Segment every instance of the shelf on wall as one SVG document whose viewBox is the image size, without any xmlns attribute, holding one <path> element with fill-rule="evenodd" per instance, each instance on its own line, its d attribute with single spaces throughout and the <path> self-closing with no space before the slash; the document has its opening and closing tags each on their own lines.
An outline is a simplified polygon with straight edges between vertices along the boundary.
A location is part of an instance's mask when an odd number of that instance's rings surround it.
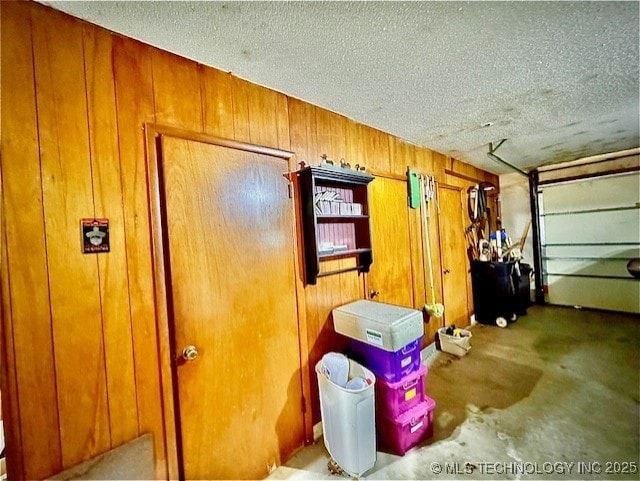
<svg viewBox="0 0 640 481">
<path fill-rule="evenodd" d="M 367 173 L 328 165 L 306 167 L 298 171 L 300 204 L 302 211 L 303 243 L 306 283 L 314 285 L 318 277 L 355 270 L 367 273 L 373 260 L 371 245 L 370 226 L 368 207 L 368 184 L 375 178 Z M 326 271 L 321 271 L 321 262 L 351 257 L 356 259 L 356 266 Z M 354 214 L 329 214 L 320 212 L 332 210 L 348 212 L 355 211 L 362 213 Z M 330 251 L 335 246 L 340 246 L 339 250 Z"/>
</svg>

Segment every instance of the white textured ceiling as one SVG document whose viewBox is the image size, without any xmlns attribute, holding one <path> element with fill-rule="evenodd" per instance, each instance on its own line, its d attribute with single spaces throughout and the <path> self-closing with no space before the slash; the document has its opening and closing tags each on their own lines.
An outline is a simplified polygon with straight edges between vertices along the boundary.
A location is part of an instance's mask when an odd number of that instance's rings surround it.
<svg viewBox="0 0 640 481">
<path fill-rule="evenodd" d="M 507 138 L 496 154 L 522 169 L 615 151 L 639 147 L 639 2 L 84 2 L 45 1 L 50 6 L 144 42 L 212 66 L 345 115 L 357 121 L 391 133 L 416 144 L 426 146 L 498 174 L 511 171 L 487 156 L 488 144 Z"/>
</svg>

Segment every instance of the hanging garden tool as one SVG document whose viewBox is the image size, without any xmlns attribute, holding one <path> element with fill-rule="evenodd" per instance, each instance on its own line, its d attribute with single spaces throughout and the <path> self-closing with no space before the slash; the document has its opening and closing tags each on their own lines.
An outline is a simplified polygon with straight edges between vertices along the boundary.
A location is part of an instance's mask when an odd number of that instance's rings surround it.
<svg viewBox="0 0 640 481">
<path fill-rule="evenodd" d="M 420 176 L 420 183 L 421 208 L 423 227 L 423 233 L 425 245 L 430 285 L 430 302 L 425 305 L 425 310 L 429 316 L 439 318 L 444 314 L 444 305 L 436 302 L 435 296 L 433 272 L 429 236 L 429 224 L 428 220 L 429 216 L 429 201 L 434 199 L 436 190 L 435 181 L 434 177 L 424 176 Z M 425 288 L 426 286 L 426 268 L 425 270 Z"/>
</svg>

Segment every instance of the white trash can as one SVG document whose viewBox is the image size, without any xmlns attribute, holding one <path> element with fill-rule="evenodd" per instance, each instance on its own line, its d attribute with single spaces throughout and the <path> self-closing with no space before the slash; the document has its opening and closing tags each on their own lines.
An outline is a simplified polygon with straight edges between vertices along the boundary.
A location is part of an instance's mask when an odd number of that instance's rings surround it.
<svg viewBox="0 0 640 481">
<path fill-rule="evenodd" d="M 323 371 L 323 360 L 319 361 L 315 367 L 318 380 L 324 443 L 331 457 L 340 468 L 352 477 L 360 477 L 375 465 L 376 459 L 375 406 L 374 394 L 375 375 L 369 370 L 349 358 L 349 379 L 360 377 L 364 378 L 368 384 L 364 387 L 353 390 L 342 387 L 332 382 Z"/>
</svg>

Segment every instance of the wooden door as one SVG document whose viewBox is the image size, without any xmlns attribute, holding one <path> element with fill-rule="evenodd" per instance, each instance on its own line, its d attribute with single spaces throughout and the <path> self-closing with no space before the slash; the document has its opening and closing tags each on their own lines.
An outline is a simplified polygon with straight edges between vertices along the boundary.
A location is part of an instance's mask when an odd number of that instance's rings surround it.
<svg viewBox="0 0 640 481">
<path fill-rule="evenodd" d="M 440 212 L 438 217 L 441 243 L 441 257 L 443 292 L 445 311 L 444 319 L 445 325 L 454 324 L 459 327 L 467 326 L 469 322 L 467 307 L 467 280 L 468 274 L 467 269 L 462 196 L 462 189 L 439 184 L 438 197 Z"/>
<path fill-rule="evenodd" d="M 288 169 L 286 160 L 227 147 L 162 136 L 161 168 L 165 205 L 165 247 L 168 251 L 167 269 L 170 325 L 174 336 L 173 350 L 176 358 L 178 436 L 182 478 L 188 479 L 260 479 L 303 444 L 303 422 L 299 343 L 295 295 L 292 214 L 287 183 L 282 174 Z M 190 345 L 198 356 L 190 362 L 183 358 L 183 350 Z"/>
<path fill-rule="evenodd" d="M 409 307 L 413 307 L 413 295 L 411 259 L 411 250 L 409 236 L 409 222 L 406 181 L 378 176 L 369 186 L 369 206 L 371 229 L 371 238 L 373 253 L 373 262 L 367 279 L 368 297 L 382 302 Z"/>
</svg>

